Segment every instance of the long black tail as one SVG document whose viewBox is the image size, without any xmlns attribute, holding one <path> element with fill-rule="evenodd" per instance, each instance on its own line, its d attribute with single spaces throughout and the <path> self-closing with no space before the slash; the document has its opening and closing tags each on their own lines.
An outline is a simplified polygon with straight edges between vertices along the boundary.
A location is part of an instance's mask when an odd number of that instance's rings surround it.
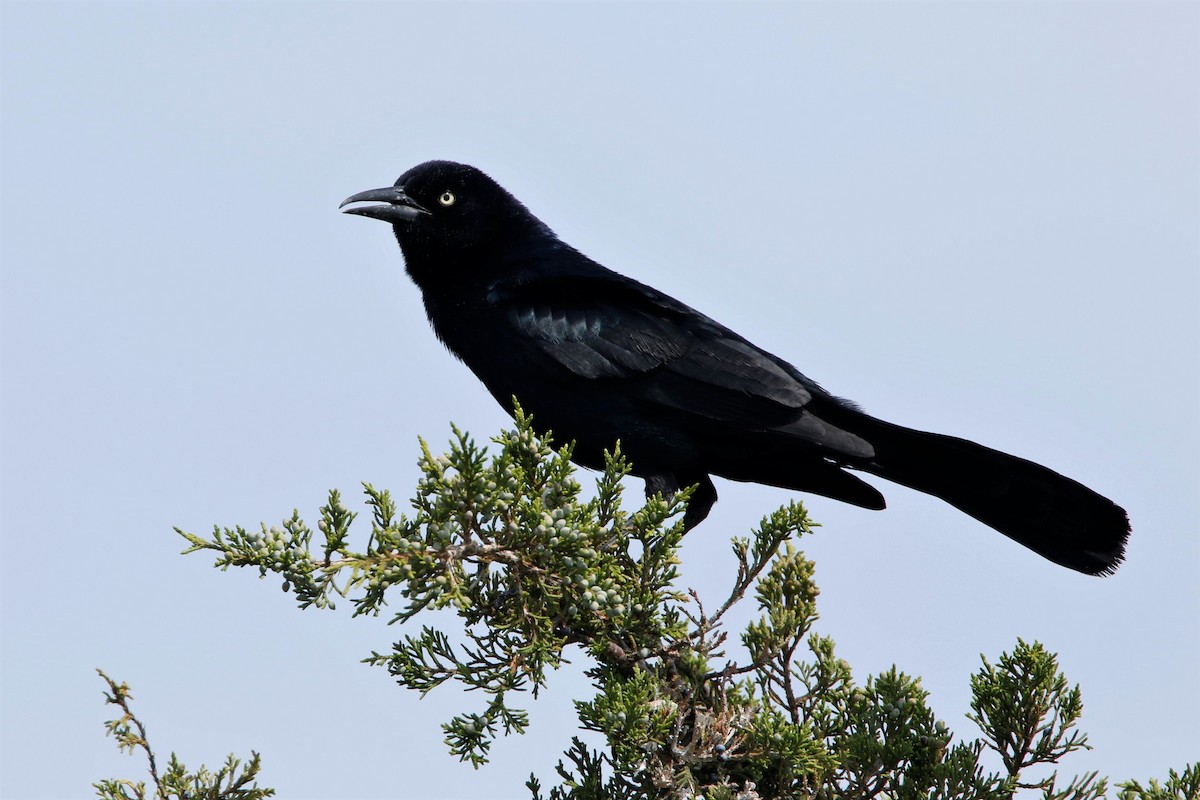
<svg viewBox="0 0 1200 800">
<path fill-rule="evenodd" d="M 873 444 L 876 458 L 855 468 L 937 497 L 1058 564 L 1091 575 L 1112 574 L 1122 562 L 1130 528 L 1126 512 L 1116 504 L 1079 483 L 1038 464 L 962 439 L 904 428 L 855 412 L 849 412 L 855 419 L 833 420 Z"/>
</svg>

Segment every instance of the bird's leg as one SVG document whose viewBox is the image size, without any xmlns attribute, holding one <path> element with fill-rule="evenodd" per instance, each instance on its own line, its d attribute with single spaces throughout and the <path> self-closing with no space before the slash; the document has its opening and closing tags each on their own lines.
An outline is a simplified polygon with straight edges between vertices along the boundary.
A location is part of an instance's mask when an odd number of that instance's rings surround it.
<svg viewBox="0 0 1200 800">
<path fill-rule="evenodd" d="M 685 530 L 692 529 L 705 519 L 718 498 L 717 491 L 708 474 L 702 474 L 695 480 L 688 480 L 687 484 L 696 484 L 696 488 L 690 499 L 683 520 Z"/>
<path fill-rule="evenodd" d="M 689 501 L 683 520 L 685 531 L 693 528 L 706 518 L 717 499 L 717 492 L 708 474 L 701 474 L 697 476 L 691 476 L 683 485 L 697 485 Z M 679 480 L 672 472 L 645 476 L 645 491 L 647 498 L 660 493 L 665 501 L 670 501 L 682 486 Z"/>
</svg>

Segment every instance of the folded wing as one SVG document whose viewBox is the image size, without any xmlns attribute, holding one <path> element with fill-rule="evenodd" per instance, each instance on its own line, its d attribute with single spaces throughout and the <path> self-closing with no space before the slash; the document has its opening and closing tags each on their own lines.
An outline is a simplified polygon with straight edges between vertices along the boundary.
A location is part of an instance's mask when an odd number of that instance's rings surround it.
<svg viewBox="0 0 1200 800">
<path fill-rule="evenodd" d="M 577 377 L 601 382 L 618 381 L 637 388 L 642 400 L 723 428 L 731 428 L 743 433 L 767 433 L 799 441 L 832 454 L 868 459 L 874 452 L 865 440 L 820 421 L 807 408 L 816 394 L 829 396 L 791 366 L 760 349 L 718 323 L 679 302 L 628 279 L 558 276 L 492 286 L 487 301 L 502 310 L 513 333 L 536 348 L 542 357 Z"/>
</svg>

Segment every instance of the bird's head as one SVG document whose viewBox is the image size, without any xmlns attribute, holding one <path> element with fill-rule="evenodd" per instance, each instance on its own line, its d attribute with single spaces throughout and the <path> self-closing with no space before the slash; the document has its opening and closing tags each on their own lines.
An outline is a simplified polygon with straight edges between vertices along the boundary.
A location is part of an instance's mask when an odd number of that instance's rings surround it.
<svg viewBox="0 0 1200 800">
<path fill-rule="evenodd" d="M 486 174 L 471 166 L 448 161 L 429 161 L 407 171 L 390 187 L 365 191 L 351 196 L 340 205 L 344 212 L 390 222 L 404 254 L 407 268 L 416 280 L 427 270 L 441 270 L 453 263 L 461 267 L 520 245 L 530 236 L 554 235 L 514 197 Z"/>
</svg>

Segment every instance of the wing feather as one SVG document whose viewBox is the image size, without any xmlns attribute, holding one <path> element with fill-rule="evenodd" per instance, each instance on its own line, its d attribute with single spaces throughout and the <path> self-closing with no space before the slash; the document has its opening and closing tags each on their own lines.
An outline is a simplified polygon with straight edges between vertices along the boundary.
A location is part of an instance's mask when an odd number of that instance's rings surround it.
<svg viewBox="0 0 1200 800">
<path fill-rule="evenodd" d="M 745 418 L 747 414 L 763 416 L 766 424 L 783 414 L 791 417 L 810 401 L 813 395 L 802 378 L 783 363 L 702 314 L 641 285 L 558 277 L 524 283 L 493 286 L 488 294 L 489 303 L 504 308 L 509 325 L 537 348 L 543 356 L 580 377 L 592 379 L 640 379 L 653 398 L 664 405 L 715 419 Z"/>
<path fill-rule="evenodd" d="M 869 443 L 818 418 L 807 409 L 815 394 L 829 395 L 787 363 L 766 352 L 696 310 L 635 281 L 613 274 L 601 276 L 551 276 L 493 285 L 487 296 L 489 304 L 503 308 L 511 328 L 535 347 L 541 357 L 578 377 L 600 381 L 612 380 L 636 382 L 638 395 L 646 402 L 719 426 L 729 425 L 744 433 L 755 432 L 800 440 L 835 454 L 871 457 L 875 452 Z"/>
</svg>

